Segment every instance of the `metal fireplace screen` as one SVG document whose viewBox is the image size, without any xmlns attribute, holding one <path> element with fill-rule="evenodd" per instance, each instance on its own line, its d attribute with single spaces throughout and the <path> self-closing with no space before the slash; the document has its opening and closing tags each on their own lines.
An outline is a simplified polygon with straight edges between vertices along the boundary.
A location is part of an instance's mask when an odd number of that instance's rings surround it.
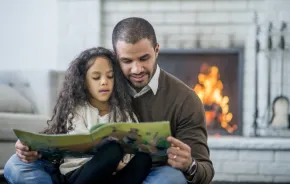
<svg viewBox="0 0 290 184">
<path fill-rule="evenodd" d="M 158 63 L 161 68 L 177 77 L 178 78 L 194 90 L 200 98 L 204 106 L 205 110 L 207 128 L 210 135 L 241 135 L 242 131 L 242 70 L 242 54 L 241 50 L 230 49 L 226 50 L 202 50 L 199 49 L 195 50 L 161 50 L 161 51 L 158 57 Z"/>
</svg>

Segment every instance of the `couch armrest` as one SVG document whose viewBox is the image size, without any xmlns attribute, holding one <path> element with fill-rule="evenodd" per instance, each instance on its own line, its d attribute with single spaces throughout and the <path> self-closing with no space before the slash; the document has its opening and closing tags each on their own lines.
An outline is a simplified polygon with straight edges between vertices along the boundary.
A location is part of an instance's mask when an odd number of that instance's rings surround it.
<svg viewBox="0 0 290 184">
<path fill-rule="evenodd" d="M 32 114 L 12 113 L 4 113 L 0 112 L 0 142 L 12 141 L 16 141 L 18 139 L 17 138 L 13 132 L 12 129 L 18 129 L 33 132 L 39 132 L 43 130 L 46 126 L 46 121 L 50 118 L 44 115 Z"/>
</svg>

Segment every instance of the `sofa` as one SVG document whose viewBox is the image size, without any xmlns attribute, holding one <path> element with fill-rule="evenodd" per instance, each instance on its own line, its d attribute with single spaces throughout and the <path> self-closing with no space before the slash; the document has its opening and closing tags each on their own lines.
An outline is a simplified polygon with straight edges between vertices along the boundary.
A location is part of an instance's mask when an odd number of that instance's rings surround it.
<svg viewBox="0 0 290 184">
<path fill-rule="evenodd" d="M 46 125 L 46 121 L 50 118 L 46 115 L 39 113 L 35 103 L 33 100 L 32 90 L 28 81 L 24 80 L 23 76 L 19 76 L 19 72 L 15 71 L 1 71 L 0 74 L 0 176 L 3 175 L 3 171 L 5 164 L 11 155 L 15 153 L 15 142 L 18 140 L 14 134 L 12 129 L 19 129 L 29 131 L 38 132 L 42 130 Z"/>
</svg>

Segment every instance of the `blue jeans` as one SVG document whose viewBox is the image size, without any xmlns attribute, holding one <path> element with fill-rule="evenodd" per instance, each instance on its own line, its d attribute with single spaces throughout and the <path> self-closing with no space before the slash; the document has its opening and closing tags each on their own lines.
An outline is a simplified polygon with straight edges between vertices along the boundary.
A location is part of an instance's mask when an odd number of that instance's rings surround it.
<svg viewBox="0 0 290 184">
<path fill-rule="evenodd" d="M 145 180 L 142 184 L 187 184 L 187 181 L 185 177 L 181 171 L 174 168 L 170 166 L 161 166 L 163 167 L 159 167 L 152 169 L 152 170 L 149 174 Z"/>
<path fill-rule="evenodd" d="M 22 162 L 16 154 L 13 154 L 7 162 L 4 168 L 4 176 L 6 180 L 7 180 L 9 184 L 34 184 L 38 183 L 45 184 L 53 184 L 52 178 L 51 177 L 51 173 L 56 169 L 53 164 L 50 163 L 43 160 L 38 160 L 32 163 L 26 163 Z"/>
<path fill-rule="evenodd" d="M 53 182 L 51 177 L 51 173 L 56 169 L 53 164 L 52 164 L 43 160 L 38 160 L 32 163 L 25 163 L 20 160 L 17 155 L 14 154 L 7 162 L 4 168 L 4 175 L 9 184 L 33 184 L 37 183 L 46 184 L 52 184 Z M 182 172 L 169 166 L 164 166 L 153 169 L 152 170 L 143 183 L 144 184 L 186 184 L 187 182 Z"/>
</svg>

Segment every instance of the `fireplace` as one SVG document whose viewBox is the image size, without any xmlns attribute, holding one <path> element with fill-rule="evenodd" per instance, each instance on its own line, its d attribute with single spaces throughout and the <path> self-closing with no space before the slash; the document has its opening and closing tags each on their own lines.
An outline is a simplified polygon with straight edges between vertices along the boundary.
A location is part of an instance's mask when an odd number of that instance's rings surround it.
<svg viewBox="0 0 290 184">
<path fill-rule="evenodd" d="M 190 50 L 178 49 L 166 49 L 161 51 L 158 57 L 158 62 L 161 68 L 177 77 L 195 91 L 200 98 L 203 104 L 205 109 L 207 130 L 210 135 L 242 135 L 242 82 L 243 75 L 242 77 L 243 68 L 242 51 L 238 49 L 194 49 Z"/>
</svg>

